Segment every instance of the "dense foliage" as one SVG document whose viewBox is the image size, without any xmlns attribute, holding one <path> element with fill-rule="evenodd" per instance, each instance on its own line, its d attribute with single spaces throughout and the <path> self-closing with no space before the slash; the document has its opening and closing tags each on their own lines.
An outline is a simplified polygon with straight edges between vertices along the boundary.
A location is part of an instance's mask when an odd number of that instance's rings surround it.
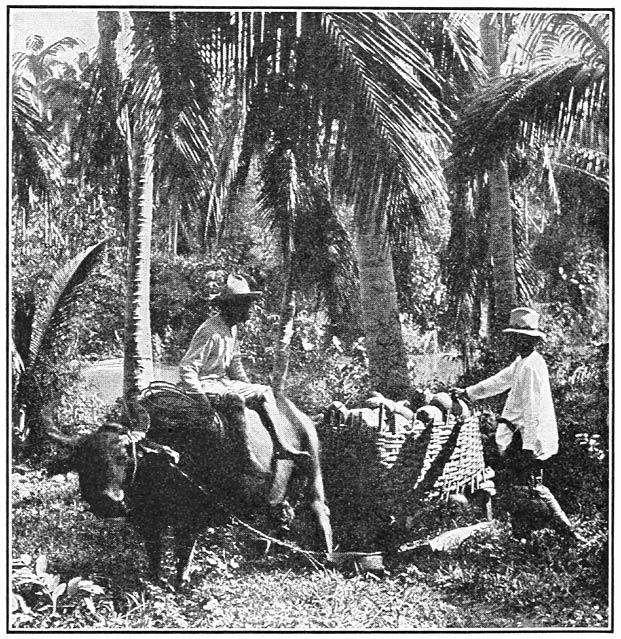
<svg viewBox="0 0 621 639">
<path fill-rule="evenodd" d="M 100 12 L 100 45 L 93 59 L 83 52 L 71 63 L 57 56 L 80 43 L 68 37 L 48 47 L 35 35 L 13 59 L 11 266 L 13 445 L 13 625 L 20 628 L 339 628 L 605 627 L 607 620 L 609 483 L 610 479 L 608 103 L 609 15 L 556 13 L 485 15 L 505 36 L 506 76 L 484 81 L 475 13 L 313 12 L 134 12 L 134 65 L 115 43 L 122 26 L 117 12 Z M 561 446 L 546 472 L 546 482 L 588 543 L 571 549 L 546 530 L 524 544 L 511 538 L 501 499 L 495 500 L 496 525 L 452 554 L 392 555 L 385 579 L 310 569 L 300 557 L 255 556 L 247 534 L 231 528 L 203 535 L 190 591 L 178 594 L 138 580 L 146 562 L 138 540 L 125 524 L 96 521 L 80 506 L 75 478 L 45 477 L 39 467 L 54 469 L 54 447 L 36 440 L 22 446 L 36 428 L 41 407 L 51 402 L 67 434 L 91 432 L 111 409 L 84 378 L 84 367 L 124 355 L 128 231 L 138 185 L 155 180 L 150 295 L 151 349 L 157 363 L 176 365 L 199 325 L 215 310 L 210 301 L 231 271 L 241 272 L 263 295 L 240 334 L 245 365 L 253 382 L 272 383 L 281 315 L 296 293 L 286 393 L 318 422 L 331 401 L 358 407 L 374 389 L 372 363 L 382 351 L 387 379 L 404 363 L 412 387 L 402 395 L 476 382 L 508 364 L 505 345 L 490 330 L 497 310 L 490 270 L 491 167 L 500 153 L 508 155 L 508 214 L 514 227 L 506 246 L 516 250 L 517 298 L 540 309 L 548 338 L 541 349 L 549 365 Z M 481 512 L 421 498 L 414 519 L 395 522 L 397 491 L 378 465 L 373 432 L 345 435 L 327 430 L 320 426 L 326 484 L 340 549 L 388 548 L 482 518 Z M 81 296 L 67 295 L 67 304 L 41 335 L 40 356 L 27 359 L 37 312 L 55 302 L 55 277 L 104 238 L 111 238 L 92 267 Z M 153 132 L 157 159 L 152 176 L 136 175 L 137 159 L 128 152 L 143 143 L 142 130 Z M 479 404 L 485 438 L 490 436 L 504 397 Z M 389 326 L 364 327 L 362 308 L 371 316 L 395 303 Z M 389 345 L 396 329 L 402 358 L 373 347 Z M 302 513 L 294 532 L 304 538 L 309 513 Z"/>
</svg>

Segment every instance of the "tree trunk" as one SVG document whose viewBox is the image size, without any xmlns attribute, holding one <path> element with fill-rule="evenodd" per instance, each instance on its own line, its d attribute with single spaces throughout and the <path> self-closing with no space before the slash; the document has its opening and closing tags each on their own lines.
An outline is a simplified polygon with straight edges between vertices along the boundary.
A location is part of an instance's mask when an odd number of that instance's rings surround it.
<svg viewBox="0 0 621 639">
<path fill-rule="evenodd" d="M 178 189 L 174 189 L 170 197 L 168 235 L 168 251 L 171 256 L 177 256 L 178 232 L 178 221 L 179 217 L 178 212 L 178 207 L 179 193 Z"/>
<path fill-rule="evenodd" d="M 379 205 L 382 188 L 377 188 L 372 206 L 367 206 L 364 216 L 358 216 L 358 233 L 357 242 L 363 322 L 369 366 L 370 381 L 373 388 L 394 400 L 408 397 L 411 384 L 407 363 L 407 356 L 403 339 L 397 302 L 397 294 L 388 231 L 388 222 L 384 208 Z"/>
<path fill-rule="evenodd" d="M 511 309 L 517 305 L 517 291 L 513 237 L 513 228 L 510 189 L 506 155 L 499 158 L 495 169 L 489 173 L 490 199 L 490 243 L 493 267 L 495 307 L 491 325 L 495 330 L 507 324 Z M 486 65 L 490 79 L 497 77 L 501 74 L 500 41 L 500 25 L 498 15 L 488 13 L 483 16 L 481 23 L 481 36 Z"/>
<path fill-rule="evenodd" d="M 491 211 L 490 226 L 495 298 L 495 317 L 492 323 L 494 329 L 507 324 L 511 309 L 517 306 L 517 286 L 516 282 L 512 214 L 510 195 L 510 186 L 507 168 L 507 162 L 505 158 L 499 161 L 497 168 L 490 174 L 490 203 Z"/>
<path fill-rule="evenodd" d="M 126 290 L 123 397 L 129 399 L 136 395 L 140 389 L 145 388 L 153 379 L 153 366 L 149 307 L 150 295 L 150 255 L 153 209 L 153 147 L 147 144 L 146 149 L 142 140 L 135 139 L 132 153 L 130 211 L 127 258 L 127 283 Z"/>
<path fill-rule="evenodd" d="M 291 277 L 290 273 L 287 273 L 281 306 L 280 318 L 275 328 L 274 337 L 274 364 L 273 364 L 271 385 L 276 396 L 283 394 L 286 386 L 290 357 L 290 346 L 294 331 L 293 324 L 296 310 L 295 291 L 292 286 Z"/>
</svg>

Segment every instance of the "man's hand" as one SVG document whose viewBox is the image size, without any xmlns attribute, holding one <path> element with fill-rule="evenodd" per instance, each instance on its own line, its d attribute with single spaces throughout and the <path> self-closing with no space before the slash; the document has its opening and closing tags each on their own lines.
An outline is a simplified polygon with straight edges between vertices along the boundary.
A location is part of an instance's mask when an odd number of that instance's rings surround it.
<svg viewBox="0 0 621 639">
<path fill-rule="evenodd" d="M 470 399 L 465 388 L 460 388 L 454 387 L 450 389 L 450 395 L 454 400 L 459 399 L 466 400 L 470 401 Z"/>
</svg>

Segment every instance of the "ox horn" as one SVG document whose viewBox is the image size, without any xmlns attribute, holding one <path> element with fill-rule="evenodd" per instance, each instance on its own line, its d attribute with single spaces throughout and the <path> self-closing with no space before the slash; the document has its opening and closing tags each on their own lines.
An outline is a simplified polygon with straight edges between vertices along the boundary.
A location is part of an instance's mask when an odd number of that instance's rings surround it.
<svg viewBox="0 0 621 639">
<path fill-rule="evenodd" d="M 43 425 L 43 433 L 50 439 L 56 442 L 64 445 L 73 447 L 79 442 L 80 437 L 76 435 L 72 436 L 62 433 L 58 428 L 52 413 L 52 409 L 50 404 L 42 409 L 41 414 Z"/>
</svg>

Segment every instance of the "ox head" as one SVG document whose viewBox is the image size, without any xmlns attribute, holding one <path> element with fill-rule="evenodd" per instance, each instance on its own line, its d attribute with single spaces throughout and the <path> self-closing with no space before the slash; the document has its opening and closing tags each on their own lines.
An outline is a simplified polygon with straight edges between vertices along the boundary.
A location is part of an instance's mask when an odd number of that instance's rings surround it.
<svg viewBox="0 0 621 639">
<path fill-rule="evenodd" d="M 45 430 L 49 438 L 69 449 L 68 455 L 64 456 L 62 465 L 56 469 L 65 472 L 72 470 L 78 473 L 82 499 L 89 504 L 91 510 L 97 517 L 108 518 L 121 517 L 127 515 L 126 491 L 136 467 L 137 461 L 135 445 L 126 426 L 111 422 L 104 423 L 95 433 L 80 437 L 72 437 L 62 434 L 51 422 L 49 415 L 44 415 L 46 426 Z"/>
</svg>

